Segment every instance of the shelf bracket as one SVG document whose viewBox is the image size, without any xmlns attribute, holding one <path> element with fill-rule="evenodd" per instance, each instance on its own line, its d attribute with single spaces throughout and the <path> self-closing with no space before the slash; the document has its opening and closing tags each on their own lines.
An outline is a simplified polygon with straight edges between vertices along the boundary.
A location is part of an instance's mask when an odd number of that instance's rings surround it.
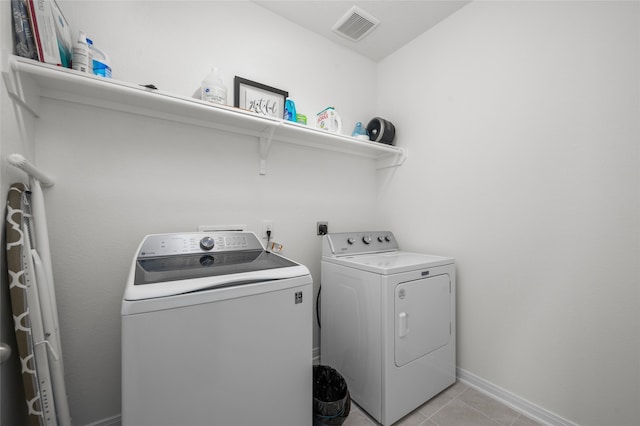
<svg viewBox="0 0 640 426">
<path fill-rule="evenodd" d="M 391 156 L 387 156 L 380 159 L 377 162 L 376 170 L 386 169 L 387 168 L 398 167 L 404 164 L 408 156 L 408 152 L 407 148 L 400 148 L 400 153 Z"/>
<path fill-rule="evenodd" d="M 13 101 L 31 114 L 36 118 L 40 116 L 37 108 L 39 93 L 36 85 L 31 82 L 27 84 L 22 80 L 29 78 L 17 72 L 15 58 L 3 51 L 2 53 L 1 66 L 0 66 L 7 91 L 8 94 Z"/>
<path fill-rule="evenodd" d="M 271 145 L 276 126 L 274 125 L 267 130 L 260 136 L 259 141 L 259 175 L 266 175 L 266 159 L 268 155 Z"/>
</svg>

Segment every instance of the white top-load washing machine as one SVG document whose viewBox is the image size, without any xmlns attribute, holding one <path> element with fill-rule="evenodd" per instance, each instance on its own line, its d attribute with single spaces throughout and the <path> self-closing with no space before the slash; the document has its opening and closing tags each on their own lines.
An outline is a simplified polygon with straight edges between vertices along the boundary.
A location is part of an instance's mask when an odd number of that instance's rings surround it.
<svg viewBox="0 0 640 426">
<path fill-rule="evenodd" d="M 152 235 L 145 237 L 135 254 L 124 294 L 122 311 L 122 426 L 231 425 L 311 425 L 312 418 L 312 279 L 307 268 L 281 256 L 266 251 L 255 234 L 248 232 L 216 232 Z"/>
<path fill-rule="evenodd" d="M 392 232 L 355 232 L 324 235 L 323 240 L 321 271 L 321 362 L 334 368 L 344 376 L 352 399 L 375 419 L 385 426 L 392 424 L 411 412 L 456 381 L 455 266 L 452 258 L 400 251 Z"/>
</svg>

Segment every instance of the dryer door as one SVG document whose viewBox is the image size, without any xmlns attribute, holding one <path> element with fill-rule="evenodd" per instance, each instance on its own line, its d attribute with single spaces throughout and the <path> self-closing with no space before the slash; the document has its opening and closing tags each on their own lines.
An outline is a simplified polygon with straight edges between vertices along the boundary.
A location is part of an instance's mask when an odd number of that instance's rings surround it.
<svg viewBox="0 0 640 426">
<path fill-rule="evenodd" d="M 398 284 L 395 290 L 395 365 L 401 367 L 447 344 L 451 335 L 451 301 L 450 276 L 446 274 Z"/>
</svg>

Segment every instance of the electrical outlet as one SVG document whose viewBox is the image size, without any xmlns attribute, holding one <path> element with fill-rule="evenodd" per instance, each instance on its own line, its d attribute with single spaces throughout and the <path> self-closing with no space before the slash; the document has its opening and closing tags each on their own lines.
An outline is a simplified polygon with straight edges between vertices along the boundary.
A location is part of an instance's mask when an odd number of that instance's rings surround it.
<svg viewBox="0 0 640 426">
<path fill-rule="evenodd" d="M 324 235 L 328 233 L 328 222 L 317 222 L 317 235 Z"/>
<path fill-rule="evenodd" d="M 271 238 L 273 238 L 274 231 L 273 226 L 273 221 L 271 220 L 263 220 L 262 223 L 262 236 L 263 240 L 268 238 L 267 232 L 270 231 L 271 233 Z"/>
</svg>

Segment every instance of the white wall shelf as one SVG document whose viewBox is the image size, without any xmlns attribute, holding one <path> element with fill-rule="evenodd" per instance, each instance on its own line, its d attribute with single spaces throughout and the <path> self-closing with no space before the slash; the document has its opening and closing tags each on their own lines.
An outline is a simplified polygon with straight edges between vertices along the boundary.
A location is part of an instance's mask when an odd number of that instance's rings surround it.
<svg viewBox="0 0 640 426">
<path fill-rule="evenodd" d="M 346 153 L 376 160 L 377 169 L 399 166 L 407 159 L 407 151 L 402 148 L 331 133 L 292 122 L 257 115 L 251 112 L 227 106 L 207 103 L 193 98 L 179 96 L 159 90 L 148 89 L 142 86 L 111 79 L 106 79 L 8 54 L 7 61 L 2 68 L 7 89 L 12 99 L 36 117 L 39 117 L 39 100 L 43 97 L 151 117 L 257 137 L 259 141 L 260 173 L 266 175 L 266 161 L 273 140 L 281 142 Z"/>
</svg>

